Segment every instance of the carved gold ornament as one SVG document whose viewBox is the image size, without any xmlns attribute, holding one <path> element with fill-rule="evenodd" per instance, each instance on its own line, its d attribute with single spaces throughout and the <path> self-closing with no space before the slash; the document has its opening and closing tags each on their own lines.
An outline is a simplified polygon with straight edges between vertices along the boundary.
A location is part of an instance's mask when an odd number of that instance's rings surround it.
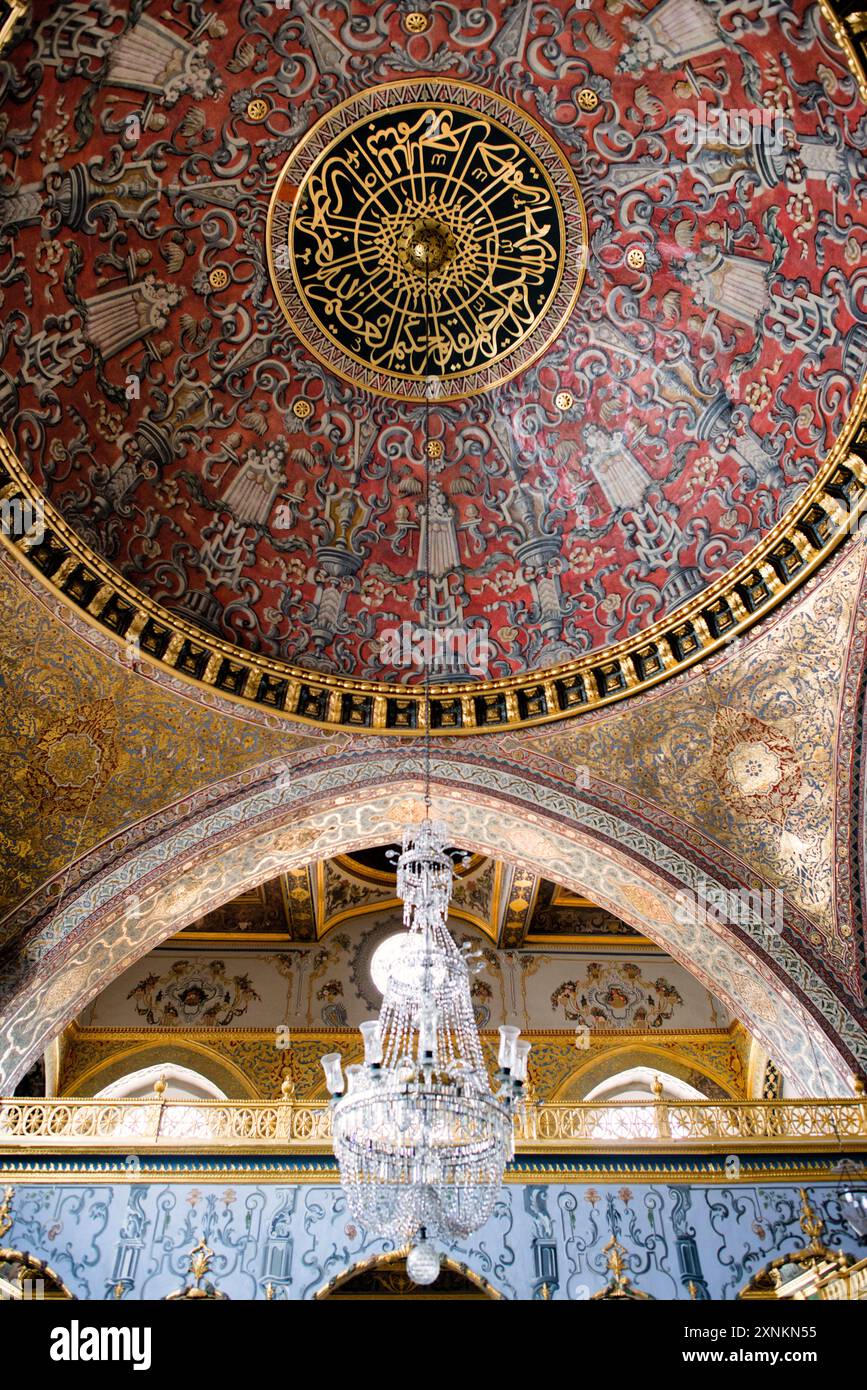
<svg viewBox="0 0 867 1390">
<path fill-rule="evenodd" d="M 221 267 L 216 267 L 209 273 L 208 280 L 212 289 L 217 290 L 225 288 L 229 282 L 229 276 L 227 271 Z"/>
<path fill-rule="evenodd" d="M 248 118 L 252 121 L 256 122 L 260 122 L 265 120 L 269 112 L 269 104 L 264 98 L 254 98 L 248 104 L 246 109 Z"/>
<path fill-rule="evenodd" d="M 403 22 L 404 27 L 407 33 L 414 35 L 420 34 L 426 31 L 430 25 L 430 20 L 428 15 L 420 11 L 411 11 L 405 15 Z"/>
<path fill-rule="evenodd" d="M 30 13 L 30 0 L 7 0 L 0 11 L 0 53 L 4 52 L 12 45 L 15 34 L 16 26 Z"/>
<path fill-rule="evenodd" d="M 426 374 L 439 378 L 444 400 L 486 391 L 530 365 L 559 333 L 574 307 L 583 277 L 587 239 L 584 204 L 567 159 L 549 136 L 514 104 L 471 84 L 426 79 L 371 88 L 347 100 L 317 123 L 288 159 L 274 190 L 268 219 L 268 254 L 271 274 L 283 312 L 311 352 L 341 377 L 380 395 L 423 400 Z"/>
<path fill-rule="evenodd" d="M 13 1187 L 6 1187 L 3 1199 L 0 1203 L 0 1238 L 6 1235 L 11 1228 L 13 1223 L 10 1215 L 12 1198 L 14 1194 Z"/>
</svg>

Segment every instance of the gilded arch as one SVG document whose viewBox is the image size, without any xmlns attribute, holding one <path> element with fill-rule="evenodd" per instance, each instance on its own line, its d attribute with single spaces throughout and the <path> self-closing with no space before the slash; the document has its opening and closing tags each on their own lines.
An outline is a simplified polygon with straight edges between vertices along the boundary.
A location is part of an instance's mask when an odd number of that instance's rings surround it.
<svg viewBox="0 0 867 1390">
<path fill-rule="evenodd" d="M 154 1065 L 177 1063 L 200 1073 L 219 1087 L 228 1099 L 244 1100 L 262 1098 L 242 1070 L 228 1057 L 198 1040 L 181 1036 L 162 1036 L 158 1039 L 142 1041 L 115 1051 L 80 1071 L 63 1087 L 62 1096 L 92 1097 L 105 1087 L 128 1073 Z"/>
<path fill-rule="evenodd" d="M 710 1086 L 706 1093 L 711 1098 L 739 1099 L 728 1079 L 710 1069 L 701 1059 L 678 1050 L 674 1041 L 670 1047 L 662 1046 L 638 1038 L 605 1048 L 604 1055 L 587 1059 L 576 1067 L 562 1082 L 550 1099 L 555 1102 L 578 1102 L 600 1082 L 630 1066 L 646 1065 L 693 1085 L 697 1084 L 695 1074 L 699 1073 Z"/>
<path fill-rule="evenodd" d="M 478 1297 L 501 1302 L 505 1296 L 488 1281 L 465 1264 L 442 1256 L 440 1278 L 435 1285 L 423 1288 L 413 1285 L 405 1270 L 406 1249 L 369 1257 L 352 1263 L 322 1286 L 314 1295 L 316 1302 L 335 1297 L 373 1297 L 378 1295 L 391 1298 L 409 1295 L 436 1298 Z"/>
<path fill-rule="evenodd" d="M 0 1290 L 4 1299 L 9 1301 L 28 1300 L 35 1297 L 51 1300 L 73 1300 L 77 1298 L 60 1277 L 46 1262 L 30 1253 L 0 1246 Z"/>
<path fill-rule="evenodd" d="M 85 875 L 57 910 L 45 912 L 27 932 L 27 963 L 23 971 L 7 961 L 7 997 L 0 1023 L 3 1085 L 10 1086 L 55 1034 L 119 972 L 190 921 L 267 878 L 315 859 L 391 840 L 420 810 L 419 756 L 409 749 L 370 756 L 335 758 L 330 765 L 242 788 L 216 809 L 195 811 L 170 829 L 140 840 L 141 848 L 128 853 L 122 836 L 113 855 L 100 847 L 101 872 Z M 810 1094 L 839 1093 L 867 1050 L 862 1030 L 809 965 L 775 933 L 761 941 L 705 917 L 681 922 L 677 894 L 690 889 L 702 872 L 695 861 L 632 821 L 499 767 L 474 766 L 472 783 L 462 761 L 439 756 L 434 762 L 435 810 L 465 847 L 522 863 L 578 892 L 591 892 L 595 900 L 667 950 L 713 990 Z"/>
</svg>

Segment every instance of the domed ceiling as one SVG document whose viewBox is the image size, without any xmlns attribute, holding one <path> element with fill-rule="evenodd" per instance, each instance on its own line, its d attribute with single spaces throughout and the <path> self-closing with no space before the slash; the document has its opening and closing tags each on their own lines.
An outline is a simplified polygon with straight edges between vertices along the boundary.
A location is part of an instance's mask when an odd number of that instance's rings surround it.
<svg viewBox="0 0 867 1390">
<path fill-rule="evenodd" d="M 844 505 L 861 490 L 864 465 L 852 449 L 867 351 L 864 197 L 867 177 L 865 105 L 822 10 L 801 4 L 747 12 L 698 0 L 663 0 L 645 10 L 625 0 L 583 9 L 565 3 L 354 7 L 342 0 L 126 6 L 36 4 L 33 27 L 12 53 L 4 104 L 2 409 L 10 490 L 37 485 L 52 504 L 47 538 L 23 546 L 35 568 L 144 654 L 225 692 L 316 720 L 397 731 L 417 728 L 419 679 L 410 639 L 423 614 L 422 554 L 430 556 L 430 621 L 458 638 L 439 657 L 434 725 L 454 731 L 561 716 L 661 680 L 758 616 L 803 578 L 841 534 Z"/>
</svg>

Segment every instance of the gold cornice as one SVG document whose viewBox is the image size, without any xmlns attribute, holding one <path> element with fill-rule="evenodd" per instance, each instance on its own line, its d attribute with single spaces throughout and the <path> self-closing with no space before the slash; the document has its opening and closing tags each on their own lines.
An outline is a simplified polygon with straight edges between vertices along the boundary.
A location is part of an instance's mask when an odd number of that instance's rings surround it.
<svg viewBox="0 0 867 1390">
<path fill-rule="evenodd" d="M 551 899 L 550 906 L 575 907 L 598 907 L 592 900 L 558 884 L 554 884 L 554 891 Z"/>
<path fill-rule="evenodd" d="M 615 949 L 622 953 L 655 951 L 662 955 L 668 955 L 658 944 L 643 936 L 630 936 L 613 934 L 589 935 L 536 935 L 531 932 L 525 939 L 522 949 L 531 954 L 536 952 L 539 947 L 559 947 L 565 951 L 574 952 L 585 947 L 604 947 L 608 949 Z"/>
<path fill-rule="evenodd" d="M 153 1026 L 149 1028 L 120 1025 L 91 1026 L 72 1021 L 67 1030 L 70 1039 L 110 1040 L 119 1038 L 168 1040 L 175 1037 L 199 1039 L 204 1042 L 218 1038 L 254 1041 L 273 1041 L 274 1029 L 217 1027 L 210 1028 Z M 675 1042 L 731 1039 L 738 1025 L 736 1020 L 724 1028 L 706 1028 L 679 1030 L 655 1030 L 651 1032 L 627 1029 L 593 1029 L 590 1036 L 604 1040 L 627 1039 L 633 1042 L 668 1040 Z M 318 1028 L 292 1025 L 291 1039 L 317 1040 L 338 1043 L 347 1037 L 358 1037 L 358 1028 L 351 1025 L 339 1028 Z M 522 1028 L 522 1036 L 529 1040 L 542 1041 L 560 1039 L 574 1046 L 575 1031 L 575 1027 L 544 1029 Z M 495 1027 L 479 1030 L 481 1038 L 495 1046 L 498 1042 L 498 1031 Z"/>
<path fill-rule="evenodd" d="M 867 104 L 867 26 L 864 22 L 864 12 L 838 16 L 834 5 L 827 0 L 819 0 L 820 8 L 829 25 L 838 44 L 844 54 L 847 64 L 856 80 L 862 100 Z"/>
<path fill-rule="evenodd" d="M 801 585 L 849 534 L 851 520 L 867 502 L 867 385 L 866 381 L 833 448 L 800 498 L 757 546 L 722 578 L 652 627 L 596 654 L 556 666 L 495 681 L 432 686 L 431 715 L 433 734 L 462 736 L 542 724 L 612 704 L 685 671 L 766 616 Z M 198 687 L 244 705 L 326 729 L 417 736 L 423 724 L 424 689 L 323 674 L 246 652 L 177 617 L 146 596 L 96 555 L 41 495 L 5 438 L 0 434 L 0 499 L 20 498 L 43 506 L 46 527 L 43 541 L 0 534 L 3 543 L 35 577 L 97 629 L 111 633 L 120 644 L 132 633 L 139 638 L 142 659 Z M 852 506 L 838 499 L 848 488 Z"/>
<path fill-rule="evenodd" d="M 589 1182 L 600 1184 L 672 1184 L 741 1186 L 754 1183 L 840 1182 L 834 1163 L 781 1165 L 778 1171 L 766 1164 L 752 1165 L 742 1160 L 736 1176 L 729 1176 L 723 1159 L 707 1160 L 706 1166 L 697 1172 L 695 1160 L 690 1166 L 656 1164 L 626 1169 L 588 1160 L 585 1155 L 577 1166 L 523 1163 L 520 1171 L 506 1170 L 503 1181 L 508 1185 L 537 1183 L 573 1185 Z M 79 1184 L 125 1186 L 150 1181 L 166 1184 L 178 1182 L 215 1182 L 339 1186 L 339 1171 L 316 1165 L 259 1166 L 227 1167 L 205 1162 L 173 1165 L 171 1169 L 149 1165 L 145 1157 L 134 1171 L 97 1168 L 93 1163 L 64 1167 L 64 1160 L 47 1162 L 41 1172 L 35 1165 L 26 1171 L 0 1165 L 0 1184 L 52 1186 Z"/>
<path fill-rule="evenodd" d="M 231 931 L 219 932 L 197 931 L 186 934 L 190 928 L 183 928 L 179 933 L 162 941 L 154 950 L 163 950 L 168 947 L 174 950 L 189 950 L 192 943 L 199 941 L 203 944 L 215 942 L 238 944 L 242 949 L 245 943 L 255 943 L 259 947 L 270 943 L 283 949 L 291 946 L 300 947 L 309 947 L 312 943 L 308 941 L 297 941 L 286 932 L 249 932 Z"/>
</svg>

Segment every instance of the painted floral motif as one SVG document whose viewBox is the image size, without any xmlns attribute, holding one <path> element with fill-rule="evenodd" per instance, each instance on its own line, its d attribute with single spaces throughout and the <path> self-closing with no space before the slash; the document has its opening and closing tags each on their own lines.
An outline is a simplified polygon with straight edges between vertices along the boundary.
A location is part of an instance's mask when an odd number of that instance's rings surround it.
<svg viewBox="0 0 867 1390">
<path fill-rule="evenodd" d="M 476 978 L 471 984 L 470 990 L 474 1016 L 476 1024 L 479 1028 L 487 1027 L 490 1022 L 491 1016 L 490 1002 L 493 998 L 493 990 L 487 982 Z"/>
<path fill-rule="evenodd" d="M 224 1026 L 245 1014 L 251 1001 L 261 998 L 252 986 L 248 975 L 227 976 L 224 961 L 216 960 L 202 967 L 194 967 L 188 960 L 178 960 L 165 975 L 147 974 L 126 996 L 135 1001 L 136 1012 L 150 1024 L 165 1026 L 198 1024 Z"/>
<path fill-rule="evenodd" d="M 679 688 L 641 702 L 641 708 L 545 731 L 506 744 L 512 760 L 548 773 L 556 756 L 564 770 L 587 765 L 620 790 L 605 799 L 622 808 L 626 796 L 655 806 L 651 816 L 662 831 L 701 850 L 711 876 L 720 870 L 733 882 L 743 882 L 745 866 L 750 884 L 781 889 L 785 894 L 787 926 L 809 956 L 841 983 L 858 1008 L 864 1007 L 855 937 L 858 913 L 835 912 L 833 892 L 834 863 L 842 865 L 846 843 L 834 839 L 835 802 L 830 792 L 836 769 L 852 763 L 838 759 L 838 740 L 849 746 L 857 722 L 855 707 L 840 705 L 852 635 L 861 627 L 863 551 L 855 546 L 812 582 L 797 604 L 736 645 Z"/>
<path fill-rule="evenodd" d="M 342 981 L 335 979 L 330 979 L 316 993 L 316 998 L 323 1006 L 321 1012 L 322 1022 L 329 1027 L 342 1027 L 347 1025 L 347 1010 L 341 1000 L 344 992 Z"/>
<path fill-rule="evenodd" d="M 567 1021 L 591 1027 L 644 1027 L 659 1028 L 672 1017 L 676 1009 L 684 1004 L 682 997 L 674 986 L 662 976 L 651 982 L 644 979 L 638 966 L 630 962 L 609 964 L 592 962 L 587 965 L 584 979 L 563 982 L 551 995 L 551 1004 L 554 1012 L 562 1005 Z"/>
<path fill-rule="evenodd" d="M 746 711 L 727 708 L 718 711 L 714 722 L 712 756 L 713 775 L 727 803 L 734 810 L 750 819 L 769 820 L 782 824 L 789 809 L 796 803 L 802 787 L 802 775 L 794 747 L 780 732 Z"/>
<path fill-rule="evenodd" d="M 39 809 L 47 808 L 58 795 L 69 810 L 82 810 L 106 785 L 118 765 L 118 716 L 112 699 L 101 699 L 85 705 L 70 714 L 50 722 L 38 738 L 29 763 L 21 778 L 24 788 L 32 795 Z"/>
</svg>

